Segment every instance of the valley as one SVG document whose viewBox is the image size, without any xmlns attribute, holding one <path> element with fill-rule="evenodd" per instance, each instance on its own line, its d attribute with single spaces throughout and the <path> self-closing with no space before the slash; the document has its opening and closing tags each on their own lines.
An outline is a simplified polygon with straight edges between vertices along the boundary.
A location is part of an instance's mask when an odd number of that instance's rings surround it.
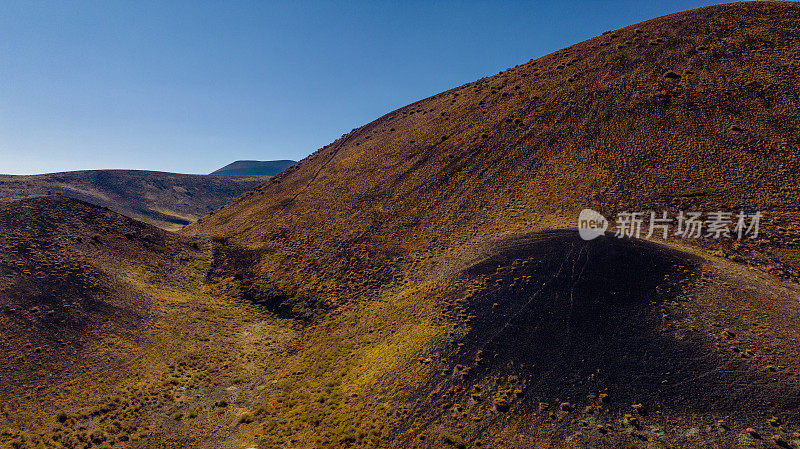
<svg viewBox="0 0 800 449">
<path fill-rule="evenodd" d="M 183 222 L 149 218 L 157 227 L 62 194 L 0 199 L 0 444 L 8 447 L 227 448 L 407 447 L 412 448 L 546 448 L 601 447 L 800 448 L 800 143 L 799 139 L 800 5 L 789 2 L 740 2 L 686 11 L 624 27 L 403 107 L 355 129 L 270 178 L 220 180 L 248 185 L 246 193 L 208 187 L 216 202 L 200 201 Z M 617 238 L 614 227 L 594 240 L 582 240 L 575 228 L 580 211 L 588 207 L 610 218 L 623 211 L 758 212 L 764 214 L 758 238 Z M 176 211 L 167 200 L 154 199 L 147 208 Z"/>
</svg>

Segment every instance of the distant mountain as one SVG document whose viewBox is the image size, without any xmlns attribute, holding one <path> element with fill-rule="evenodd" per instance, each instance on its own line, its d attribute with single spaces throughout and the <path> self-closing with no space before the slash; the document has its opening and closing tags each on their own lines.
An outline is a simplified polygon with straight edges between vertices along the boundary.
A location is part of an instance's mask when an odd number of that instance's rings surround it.
<svg viewBox="0 0 800 449">
<path fill-rule="evenodd" d="M 296 163 L 296 161 L 290 160 L 258 161 L 252 160 L 240 160 L 234 162 L 211 173 L 211 175 L 242 175 L 273 176 Z"/>
<path fill-rule="evenodd" d="M 0 198 L 21 197 L 33 195 L 61 194 L 105 207 L 132 218 L 166 229 L 178 229 L 223 206 L 228 202 L 254 188 L 269 178 L 262 176 L 226 176 L 194 175 L 134 170 L 89 170 L 25 176 L 0 175 Z"/>
</svg>

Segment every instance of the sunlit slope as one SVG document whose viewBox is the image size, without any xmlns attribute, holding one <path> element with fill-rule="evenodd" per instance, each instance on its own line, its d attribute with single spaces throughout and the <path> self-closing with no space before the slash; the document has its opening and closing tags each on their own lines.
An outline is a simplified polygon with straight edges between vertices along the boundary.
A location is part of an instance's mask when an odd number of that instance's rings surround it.
<svg viewBox="0 0 800 449">
<path fill-rule="evenodd" d="M 312 318 L 290 371 L 278 380 L 276 392 L 263 400 L 258 419 L 265 429 L 261 446 L 514 447 L 798 447 L 798 354 L 800 254 L 798 100 L 800 6 L 792 2 L 746 2 L 703 8 L 659 18 L 614 31 L 475 82 L 411 104 L 352 131 L 231 204 L 181 231 L 189 235 L 219 238 L 241 245 L 247 267 L 221 264 L 214 276 L 232 281 L 231 293 L 278 310 Z M 573 231 L 548 229 L 575 225 L 578 212 L 588 206 L 611 218 L 620 211 L 761 211 L 765 216 L 758 239 L 674 239 L 667 245 L 605 236 L 587 243 Z"/>
<path fill-rule="evenodd" d="M 186 230 L 189 234 L 227 236 L 248 244 L 266 242 L 298 255 L 293 267 L 316 265 L 321 256 L 341 251 L 353 257 L 361 250 L 382 261 L 422 248 L 442 248 L 484 236 L 529 230 L 533 224 L 574 223 L 577 211 L 588 206 L 609 214 L 625 210 L 696 208 L 764 211 L 769 220 L 788 226 L 797 221 L 800 141 L 799 86 L 800 5 L 787 2 L 746 2 L 704 8 L 658 18 L 611 32 L 499 73 L 406 106 L 357 129 L 320 150 L 248 195 Z M 767 237 L 778 226 L 764 226 Z"/>
</svg>

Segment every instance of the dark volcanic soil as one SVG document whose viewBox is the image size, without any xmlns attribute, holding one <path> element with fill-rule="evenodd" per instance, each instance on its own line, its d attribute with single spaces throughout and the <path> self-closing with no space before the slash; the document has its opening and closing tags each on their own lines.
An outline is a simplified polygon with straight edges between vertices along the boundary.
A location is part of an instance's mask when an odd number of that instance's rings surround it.
<svg viewBox="0 0 800 449">
<path fill-rule="evenodd" d="M 456 353 L 459 363 L 475 366 L 474 375 L 507 371 L 527 381 L 528 406 L 540 399 L 584 400 L 589 393 L 608 393 L 617 407 L 642 402 L 658 407 L 698 413 L 748 410 L 767 405 L 757 399 L 764 397 L 780 398 L 783 407 L 797 409 L 797 397 L 787 397 L 788 387 L 797 392 L 797 385 L 775 384 L 745 373 L 742 366 L 727 362 L 709 350 L 703 336 L 690 334 L 686 339 L 676 339 L 670 328 L 670 302 L 685 300 L 687 292 L 698 273 L 700 259 L 653 243 L 606 236 L 586 242 L 573 231 L 550 231 L 513 241 L 498 255 L 468 270 L 469 275 L 487 279 L 488 286 L 474 293 L 466 310 L 474 318 L 461 350 Z M 484 361 L 475 365 L 474 358 L 480 349 Z"/>
<path fill-rule="evenodd" d="M 540 426 L 568 435 L 592 424 L 588 442 L 595 438 L 618 438 L 619 443 L 652 424 L 662 425 L 675 416 L 705 416 L 707 420 L 724 419 L 739 423 L 764 422 L 773 415 L 797 416 L 800 388 L 797 378 L 754 368 L 752 363 L 738 354 L 718 350 L 710 333 L 717 331 L 698 318 L 715 312 L 700 310 L 695 300 L 704 278 L 704 259 L 647 241 L 615 238 L 611 233 L 591 241 L 583 241 L 574 230 L 553 230 L 507 240 L 494 249 L 494 254 L 463 271 L 471 287 L 445 300 L 453 322 L 467 324 L 468 331 L 442 351 L 445 367 L 426 386 L 428 400 L 419 404 L 421 414 L 437 424 L 453 418 L 463 434 L 478 437 L 510 414 L 524 413 L 545 420 Z M 603 423 L 613 423 L 618 432 L 611 436 Z M 718 443 L 734 436 L 720 434 Z M 599 424 L 603 434 L 594 429 Z M 675 427 L 696 425 L 683 423 Z"/>
</svg>

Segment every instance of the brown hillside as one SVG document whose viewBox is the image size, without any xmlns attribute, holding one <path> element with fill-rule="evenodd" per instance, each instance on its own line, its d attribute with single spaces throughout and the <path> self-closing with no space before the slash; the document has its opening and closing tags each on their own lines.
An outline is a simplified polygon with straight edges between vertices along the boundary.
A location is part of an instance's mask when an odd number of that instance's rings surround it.
<svg viewBox="0 0 800 449">
<path fill-rule="evenodd" d="M 59 194 L 109 208 L 125 215 L 165 229 L 176 230 L 217 209 L 268 179 L 263 176 L 222 176 L 192 175 L 136 170 L 89 170 L 24 176 L 0 175 L 0 198 L 40 195 Z"/>
<path fill-rule="evenodd" d="M 301 446 L 514 447 L 718 447 L 774 445 L 800 448 L 800 390 L 797 346 L 800 317 L 798 278 L 800 107 L 800 4 L 784 2 L 745 2 L 703 8 L 659 18 L 615 31 L 394 111 L 341 137 L 249 194 L 181 231 L 189 235 L 222 238 L 249 248 L 251 267 L 227 268 L 238 283 L 232 293 L 260 303 L 282 300 L 280 310 L 315 308 L 325 316 L 308 329 L 292 369 L 279 382 L 280 391 L 264 399 L 257 422 L 264 426 L 262 447 Z M 586 243 L 570 231 L 546 231 L 575 225 L 578 212 L 588 206 L 611 218 L 620 211 L 761 211 L 766 216 L 758 240 L 673 240 L 669 246 L 604 238 Z M 784 279 L 749 269 L 759 265 Z"/>
<path fill-rule="evenodd" d="M 140 447 L 144 448 L 217 447 L 222 441 L 252 438 L 239 425 L 240 415 L 255 402 L 254 378 L 263 390 L 263 377 L 275 352 L 284 350 L 294 331 L 247 304 L 235 303 L 211 294 L 203 285 L 214 259 L 210 243 L 174 234 L 101 208 L 61 195 L 0 200 L 0 409 L 0 448 L 54 447 Z"/>
<path fill-rule="evenodd" d="M 176 271 L 179 259 L 188 260 L 194 253 L 187 239 L 177 237 L 159 229 L 122 216 L 107 209 L 97 207 L 62 196 L 47 196 L 0 200 L 0 308 L 0 329 L 6 338 L 1 347 L 4 353 L 0 367 L 1 372 L 0 391 L 6 401 L 47 386 L 53 379 L 76 374 L 75 366 L 100 351 L 104 343 L 119 338 L 131 338 L 130 333 L 139 330 L 161 306 L 131 280 L 133 273 L 140 270 L 156 272 Z"/>
<path fill-rule="evenodd" d="M 590 206 L 609 215 L 623 210 L 702 209 L 758 210 L 797 231 L 800 136 L 798 77 L 800 73 L 800 5 L 788 2 L 744 2 L 698 9 L 659 18 L 611 32 L 497 74 L 406 106 L 359 128 L 308 157 L 250 195 L 239 200 L 188 229 L 187 233 L 234 237 L 244 243 L 268 242 L 296 255 L 292 266 L 314 263 L 339 248 L 353 258 L 363 249 L 381 260 L 423 249 L 441 248 L 503 233 L 530 230 L 535 223 L 575 222 L 578 210 Z M 775 232 L 778 226 L 764 226 L 766 232 Z M 684 196 L 694 189 L 704 195 Z"/>
</svg>

